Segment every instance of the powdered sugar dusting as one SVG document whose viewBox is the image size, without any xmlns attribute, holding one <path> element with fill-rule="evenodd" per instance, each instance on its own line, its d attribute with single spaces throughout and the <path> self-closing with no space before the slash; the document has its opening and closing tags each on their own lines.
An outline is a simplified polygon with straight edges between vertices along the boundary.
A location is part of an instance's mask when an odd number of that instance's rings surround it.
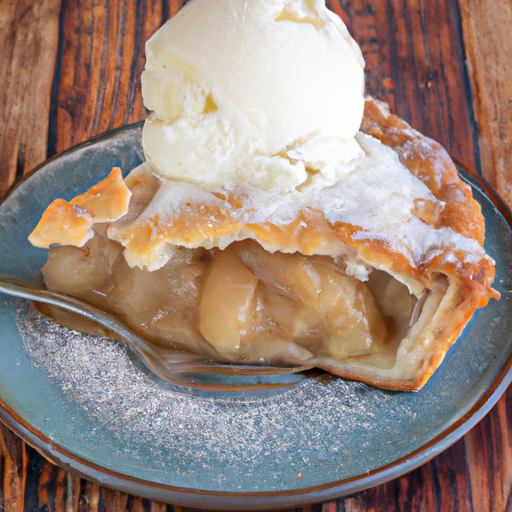
<svg viewBox="0 0 512 512">
<path fill-rule="evenodd" d="M 109 230 L 109 237 L 125 245 L 132 242 L 133 230 L 123 231 L 128 227 L 152 226 L 155 217 L 164 225 L 170 225 L 183 220 L 183 214 L 191 203 L 209 205 L 227 213 L 239 228 L 213 238 L 195 233 L 193 239 L 177 239 L 164 244 L 178 243 L 187 247 L 225 247 L 233 241 L 254 237 L 254 233 L 245 231 L 242 226 L 269 224 L 278 226 L 288 224 L 298 217 L 301 211 L 321 211 L 331 225 L 347 224 L 361 228 L 353 239 L 379 240 L 393 252 L 405 256 L 412 267 L 419 268 L 436 255 L 445 251 L 459 251 L 459 257 L 470 263 L 487 257 L 476 240 L 467 238 L 448 228 L 437 229 L 414 215 L 415 201 L 427 201 L 442 208 L 445 204 L 437 200 L 425 184 L 410 172 L 399 160 L 397 153 L 372 136 L 358 133 L 357 140 L 366 154 L 335 185 L 327 187 L 307 186 L 286 195 L 274 190 L 263 190 L 247 185 L 221 191 L 218 198 L 209 190 L 190 183 L 162 180 L 156 193 L 140 215 L 114 224 Z M 172 256 L 172 251 L 159 246 L 153 250 L 165 252 L 156 259 L 156 265 L 145 252 L 129 263 L 155 270 Z M 342 242 L 315 249 L 316 253 L 337 257 L 347 250 Z M 243 198 L 243 208 L 233 205 L 222 198 L 226 194 Z M 263 244 L 267 250 L 290 250 L 289 247 L 267 247 Z M 150 166 L 144 164 L 143 168 L 152 180 Z M 210 227 L 220 221 L 212 217 Z"/>
<path fill-rule="evenodd" d="M 353 457 L 353 447 L 348 439 L 356 434 L 362 445 L 387 426 L 375 412 L 388 406 L 393 393 L 371 388 L 363 384 L 335 378 L 323 384 L 316 379 L 308 379 L 294 388 L 270 397 L 211 395 L 163 383 L 149 375 L 136 364 L 121 344 L 105 338 L 90 336 L 63 328 L 38 313 L 26 302 L 20 301 L 18 308 L 18 325 L 27 351 L 36 366 L 43 368 L 62 391 L 64 397 L 79 404 L 100 428 L 108 428 L 116 438 L 132 443 L 152 446 L 152 464 L 169 464 L 169 452 L 178 470 L 208 472 L 220 467 L 241 466 L 247 475 L 254 477 L 263 463 L 267 467 L 269 456 L 275 465 L 275 478 L 282 478 L 282 467 L 300 470 L 306 479 L 309 467 L 311 483 L 320 477 L 308 463 L 312 450 L 327 461 L 333 458 Z M 404 406 L 389 426 L 389 432 L 394 432 L 400 416 L 415 418 L 415 412 Z M 361 460 L 361 473 L 378 465 L 381 461 Z"/>
</svg>

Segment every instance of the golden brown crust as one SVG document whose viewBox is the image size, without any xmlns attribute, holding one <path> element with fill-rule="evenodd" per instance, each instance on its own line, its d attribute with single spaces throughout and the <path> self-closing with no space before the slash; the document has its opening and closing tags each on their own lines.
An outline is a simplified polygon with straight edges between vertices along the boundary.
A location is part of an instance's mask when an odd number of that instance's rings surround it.
<svg viewBox="0 0 512 512">
<path fill-rule="evenodd" d="M 438 143 L 411 128 L 406 122 L 389 112 L 387 105 L 367 96 L 361 130 L 366 133 L 375 137 L 393 149 L 410 172 L 424 182 L 436 198 L 445 203 L 443 210 L 430 217 L 422 212 L 418 215 L 425 222 L 432 224 L 435 228 L 444 227 L 450 228 L 455 232 L 478 241 L 481 246 L 484 242 L 485 224 L 479 203 L 472 197 L 471 188 L 459 178 L 455 165 L 444 148 Z M 481 297 L 476 307 L 483 307 L 490 298 L 499 298 L 499 294 L 491 287 L 495 274 L 494 263 L 483 259 L 476 263 L 466 261 L 460 252 L 454 251 L 455 259 L 448 261 L 443 255 L 425 256 L 423 265 L 417 269 L 421 272 L 429 274 L 438 272 L 458 276 L 465 285 Z"/>
<path fill-rule="evenodd" d="M 361 381 L 373 386 L 396 391 L 419 391 L 427 382 L 442 362 L 450 347 L 455 343 L 475 311 L 479 306 L 479 296 L 470 292 L 455 278 L 450 278 L 447 286 L 442 291 L 443 299 L 433 315 L 439 320 L 432 322 L 428 322 L 424 327 L 414 334 L 414 339 L 405 340 L 406 343 L 414 342 L 415 346 L 415 358 L 407 358 L 411 353 L 402 354 L 398 351 L 395 367 L 389 372 L 373 373 L 369 375 L 363 372 L 352 369 L 350 363 L 346 365 L 334 363 L 318 364 L 319 367 L 329 372 L 349 379 Z M 404 372 L 399 370 L 401 366 L 411 366 L 407 369 L 412 371 L 411 377 L 403 378 Z M 421 345 L 427 346 L 429 350 L 418 351 Z M 441 281 L 434 286 L 443 286 Z"/>
<path fill-rule="evenodd" d="M 44 248 L 48 248 L 53 244 L 72 245 L 79 246 L 88 234 L 93 222 L 91 214 L 85 209 L 59 198 L 52 202 L 43 215 L 41 219 L 36 227 L 29 237 L 31 244 L 37 247 Z"/>
<path fill-rule="evenodd" d="M 114 167 L 107 177 L 92 187 L 85 193 L 74 198 L 70 202 L 60 199 L 53 201 L 44 213 L 38 224 L 29 237 L 29 241 L 36 247 L 47 248 L 52 244 L 71 245 L 80 246 L 87 237 L 93 224 L 98 223 L 115 221 L 127 213 L 131 193 L 124 183 L 120 168 Z"/>
<path fill-rule="evenodd" d="M 401 161 L 408 169 L 428 187 L 436 198 L 445 202 L 444 208 L 436 220 L 435 227 L 449 227 L 455 231 L 469 238 L 473 238 L 483 245 L 485 228 L 480 206 L 472 197 L 470 186 L 461 181 L 458 175 L 454 164 L 447 152 L 440 144 L 411 128 L 406 122 L 389 112 L 387 105 L 367 96 L 361 131 L 375 137 L 390 147 L 398 154 Z"/>
<path fill-rule="evenodd" d="M 424 302 L 417 321 L 397 347 L 395 364 L 384 369 L 368 363 L 365 355 L 336 360 L 332 357 L 315 358 L 315 365 L 334 374 L 391 390 L 420 390 L 442 361 L 449 348 L 458 337 L 476 309 L 499 295 L 491 286 L 494 279 L 494 264 L 477 245 L 484 241 L 484 221 L 479 204 L 472 197 L 470 187 L 459 179 L 455 167 L 445 150 L 437 143 L 415 131 L 403 121 L 389 113 L 385 105 L 368 97 L 362 131 L 377 138 L 393 149 L 410 172 L 421 180 L 441 203 L 424 197 L 415 200 L 411 214 L 436 229 L 447 228 L 479 243 L 471 245 L 475 253 L 468 253 L 457 247 L 440 247 L 434 244 L 419 256 L 403 243 L 401 247 L 365 232 L 364 227 L 342 222 L 328 222 L 325 212 L 304 206 L 290 222 L 277 224 L 267 221 L 257 223 L 243 222 L 239 212 L 249 208 L 247 198 L 238 193 L 216 190 L 207 194 L 207 201 L 188 200 L 171 222 L 157 214 L 151 215 L 139 222 L 138 217 L 160 186 L 157 179 L 145 170 L 133 174 L 126 180 L 134 195 L 129 214 L 109 228 L 109 237 L 121 242 L 125 249 L 125 258 L 129 264 L 149 267 L 167 246 L 199 247 L 206 240 L 212 241 L 224 237 L 233 241 L 250 238 L 257 241 L 261 246 L 286 253 L 301 253 L 305 255 L 334 254 L 320 251 L 328 247 L 342 250 L 341 255 L 357 255 L 358 260 L 369 266 L 386 271 L 419 295 L 424 291 Z M 47 246 L 52 243 L 78 245 L 93 223 L 118 218 L 129 198 L 126 186 L 119 183 L 120 173 L 113 175 L 69 203 L 59 200 L 51 204 L 30 239 L 37 246 Z M 60 234 L 64 225 L 69 237 Z"/>
</svg>

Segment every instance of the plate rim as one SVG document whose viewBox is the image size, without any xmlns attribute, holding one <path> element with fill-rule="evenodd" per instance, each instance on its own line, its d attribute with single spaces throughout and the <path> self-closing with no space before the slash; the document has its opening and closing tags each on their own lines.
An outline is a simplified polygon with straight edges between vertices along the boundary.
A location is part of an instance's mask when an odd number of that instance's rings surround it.
<svg viewBox="0 0 512 512">
<path fill-rule="evenodd" d="M 423 465 L 449 447 L 471 430 L 495 405 L 512 381 L 512 353 L 490 386 L 475 404 L 462 416 L 428 442 L 404 456 L 376 469 L 345 479 L 298 489 L 252 492 L 217 491 L 188 488 L 155 482 L 107 469 L 80 456 L 59 445 L 33 427 L 0 397 L 0 420 L 23 440 L 51 462 L 72 473 L 106 487 L 152 499 L 183 506 L 207 507 L 213 510 L 266 510 L 277 507 L 302 506 L 334 499 L 379 485 L 401 476 Z M 49 164 L 70 154 L 128 131 L 141 128 L 143 120 L 99 134 L 44 161 L 23 177 L 0 201 L 0 206 L 20 187 L 37 172 Z M 465 174 L 478 185 L 500 213 L 508 226 L 512 231 L 512 211 L 491 185 L 479 174 L 460 159 L 452 156 L 457 169 Z"/>
</svg>

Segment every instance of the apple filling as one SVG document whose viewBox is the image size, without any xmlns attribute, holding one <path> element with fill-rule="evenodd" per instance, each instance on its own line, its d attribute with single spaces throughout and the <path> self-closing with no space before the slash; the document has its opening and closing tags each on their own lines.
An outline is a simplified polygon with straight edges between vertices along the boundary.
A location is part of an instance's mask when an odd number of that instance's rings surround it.
<svg viewBox="0 0 512 512">
<path fill-rule="evenodd" d="M 419 390 L 427 382 L 476 310 L 500 295 L 491 287 L 495 274 L 494 262 L 483 250 L 484 221 L 479 204 L 472 197 L 470 187 L 459 178 L 454 164 L 441 146 L 412 129 L 378 102 L 367 97 L 362 129 L 356 138 L 365 154 L 334 186 L 322 187 L 310 186 L 289 194 L 242 185 L 211 188 L 156 177 L 146 162 L 123 177 L 119 168 L 72 200 L 57 199 L 49 206 L 29 238 L 34 246 L 50 249 L 48 262 L 42 269 L 48 289 L 78 297 L 116 315 L 135 331 L 157 345 L 195 353 L 216 361 L 276 365 L 312 365 L 344 377 L 395 390 Z M 64 325 L 91 333 L 91 326 L 58 310 L 44 310 Z"/>
<path fill-rule="evenodd" d="M 129 267 L 122 255 L 122 246 L 106 237 L 105 225 L 95 226 L 96 235 L 82 247 L 62 246 L 51 248 L 47 264 L 42 269 L 48 289 L 74 296 L 119 315 L 129 326 L 160 346 L 191 350 L 220 361 L 278 364 L 302 364 L 318 360 L 339 360 L 362 357 L 380 368 L 392 368 L 395 362 L 397 348 L 410 329 L 421 303 L 403 284 L 384 272 L 373 269 L 367 282 L 362 282 L 346 274 L 344 263 L 327 256 L 304 256 L 300 254 L 269 253 L 256 242 L 249 240 L 233 243 L 224 250 L 199 248 L 195 249 L 180 248 L 163 267 L 153 272 Z"/>
</svg>

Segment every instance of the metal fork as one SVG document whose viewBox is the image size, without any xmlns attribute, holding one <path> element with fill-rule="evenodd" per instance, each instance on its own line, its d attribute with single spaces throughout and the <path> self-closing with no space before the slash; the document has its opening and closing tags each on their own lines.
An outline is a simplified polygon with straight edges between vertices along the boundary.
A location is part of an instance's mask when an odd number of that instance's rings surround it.
<svg viewBox="0 0 512 512">
<path fill-rule="evenodd" d="M 82 316 L 97 323 L 118 335 L 146 367 L 157 376 L 165 381 L 193 388 L 215 391 L 259 391 L 292 386 L 303 380 L 304 375 L 300 373 L 313 367 L 303 366 L 286 367 L 245 365 L 220 363 L 202 359 L 198 356 L 170 349 L 164 349 L 153 345 L 122 322 L 119 318 L 88 303 L 67 295 L 48 290 L 10 276 L 0 275 L 0 292 L 13 296 L 56 306 Z"/>
</svg>

